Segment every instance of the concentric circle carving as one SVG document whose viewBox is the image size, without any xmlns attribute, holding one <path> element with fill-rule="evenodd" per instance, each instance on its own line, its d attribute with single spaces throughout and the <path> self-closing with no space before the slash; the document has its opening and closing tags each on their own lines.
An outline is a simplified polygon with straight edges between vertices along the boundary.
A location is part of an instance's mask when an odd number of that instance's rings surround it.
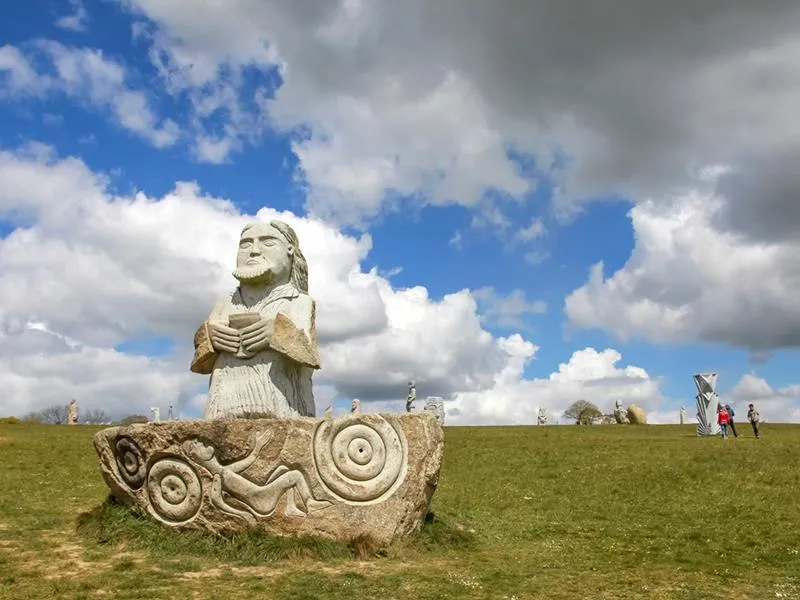
<svg viewBox="0 0 800 600">
<path fill-rule="evenodd" d="M 402 432 L 378 414 L 344 420 L 322 421 L 314 434 L 313 451 L 316 470 L 320 480 L 330 493 L 342 500 L 354 503 L 370 503 L 382 500 L 392 493 L 405 477 L 407 469 L 407 451 Z"/>
<path fill-rule="evenodd" d="M 120 476 L 127 485 L 134 490 L 141 487 L 144 481 L 146 473 L 146 467 L 142 452 L 138 445 L 130 438 L 126 436 L 121 436 L 116 441 L 114 445 L 114 453 L 118 469 Z"/>
<path fill-rule="evenodd" d="M 199 477 L 194 469 L 184 460 L 177 458 L 165 458 L 157 461 L 151 466 L 147 476 L 147 489 L 150 500 L 151 507 L 158 516 L 169 523 L 178 524 L 188 521 L 197 514 L 200 508 L 202 499 L 202 487 Z"/>
</svg>

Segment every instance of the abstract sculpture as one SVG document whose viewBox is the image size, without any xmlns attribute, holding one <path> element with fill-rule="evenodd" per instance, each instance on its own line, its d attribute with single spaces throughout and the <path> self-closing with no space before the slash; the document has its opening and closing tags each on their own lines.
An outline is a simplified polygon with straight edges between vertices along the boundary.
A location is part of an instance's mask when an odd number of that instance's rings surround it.
<svg viewBox="0 0 800 600">
<path fill-rule="evenodd" d="M 717 422 L 717 408 L 719 404 L 719 398 L 715 391 L 715 387 L 717 379 L 717 373 L 705 373 L 692 376 L 698 391 L 696 398 L 698 427 L 697 428 L 697 436 L 706 436 L 715 435 L 720 432 L 720 428 Z"/>
</svg>

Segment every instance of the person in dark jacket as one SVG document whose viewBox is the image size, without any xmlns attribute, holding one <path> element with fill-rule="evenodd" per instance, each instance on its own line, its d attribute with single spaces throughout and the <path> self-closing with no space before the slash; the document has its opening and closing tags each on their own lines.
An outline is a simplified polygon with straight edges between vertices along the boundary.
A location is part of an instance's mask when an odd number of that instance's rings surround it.
<svg viewBox="0 0 800 600">
<path fill-rule="evenodd" d="M 738 434 L 734 422 L 734 417 L 735 413 L 733 408 L 729 404 L 725 404 L 725 410 L 727 411 L 729 418 L 728 424 L 735 438 L 738 438 Z"/>
</svg>

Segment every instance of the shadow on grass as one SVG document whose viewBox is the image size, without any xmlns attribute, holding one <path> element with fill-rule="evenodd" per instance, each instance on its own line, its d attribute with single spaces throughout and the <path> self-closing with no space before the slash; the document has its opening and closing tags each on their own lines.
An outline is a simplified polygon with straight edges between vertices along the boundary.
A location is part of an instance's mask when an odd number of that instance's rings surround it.
<svg viewBox="0 0 800 600">
<path fill-rule="evenodd" d="M 139 508 L 120 505 L 110 496 L 104 503 L 76 518 L 76 531 L 90 544 L 121 546 L 131 550 L 140 550 L 161 558 L 206 558 L 242 566 L 251 566 L 284 560 L 308 559 L 326 561 L 337 559 L 367 559 L 386 556 L 391 547 L 382 546 L 369 536 L 363 535 L 355 536 L 346 542 L 313 535 L 281 536 L 259 531 L 228 533 L 170 529 L 156 522 Z M 436 552 L 455 547 L 462 548 L 470 546 L 475 542 L 473 534 L 462 526 L 453 526 L 437 518 L 429 511 L 419 532 L 393 544 L 419 551 Z"/>
</svg>

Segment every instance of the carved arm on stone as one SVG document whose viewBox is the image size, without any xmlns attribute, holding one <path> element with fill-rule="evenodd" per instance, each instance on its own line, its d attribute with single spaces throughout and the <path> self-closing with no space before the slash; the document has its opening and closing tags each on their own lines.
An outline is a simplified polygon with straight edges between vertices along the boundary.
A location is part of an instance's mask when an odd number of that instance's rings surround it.
<svg viewBox="0 0 800 600">
<path fill-rule="evenodd" d="M 217 356 L 221 352 L 226 352 L 234 354 L 238 351 L 239 341 L 239 332 L 219 321 L 209 320 L 201 325 L 196 332 L 194 338 L 194 344 L 195 352 L 190 369 L 193 373 L 208 374 L 212 373 Z"/>
<path fill-rule="evenodd" d="M 200 374 L 212 374 L 217 357 L 217 353 L 213 348 L 207 326 L 205 321 L 198 329 L 194 336 L 194 356 L 190 368 L 192 372 Z"/>
<path fill-rule="evenodd" d="M 236 473 L 240 473 L 245 470 L 254 463 L 263 447 L 268 443 L 272 436 L 269 431 L 265 431 L 257 435 L 254 434 L 252 439 L 253 447 L 252 451 L 244 458 L 235 462 L 224 466 L 225 469 Z"/>
</svg>

